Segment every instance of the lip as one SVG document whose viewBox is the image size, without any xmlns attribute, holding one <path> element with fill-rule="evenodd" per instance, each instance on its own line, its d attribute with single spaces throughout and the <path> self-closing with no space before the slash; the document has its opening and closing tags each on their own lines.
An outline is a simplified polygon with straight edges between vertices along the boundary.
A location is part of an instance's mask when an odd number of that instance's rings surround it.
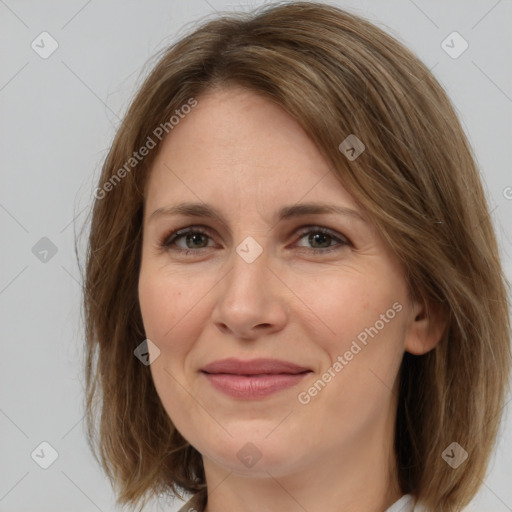
<svg viewBox="0 0 512 512">
<path fill-rule="evenodd" d="M 245 361 L 234 358 L 229 358 L 211 363 L 202 368 L 201 372 L 205 375 L 214 388 L 234 398 L 251 399 L 263 398 L 298 384 L 311 369 L 289 362 L 275 359 L 266 359 L 262 358 Z"/>
<path fill-rule="evenodd" d="M 276 359 L 262 358 L 247 360 L 243 360 L 235 358 L 230 358 L 211 362 L 200 370 L 211 374 L 217 374 L 221 373 L 225 374 L 242 375 L 280 374 L 298 374 L 310 370 L 310 368 L 304 367 L 287 361 Z"/>
</svg>

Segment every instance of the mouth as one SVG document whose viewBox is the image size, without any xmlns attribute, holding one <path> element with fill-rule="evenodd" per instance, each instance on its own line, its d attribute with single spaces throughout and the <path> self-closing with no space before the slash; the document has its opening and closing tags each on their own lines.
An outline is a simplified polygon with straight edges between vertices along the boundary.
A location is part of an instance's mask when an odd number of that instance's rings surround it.
<svg viewBox="0 0 512 512">
<path fill-rule="evenodd" d="M 231 358 L 211 363 L 202 368 L 201 372 L 208 380 L 215 389 L 233 398 L 246 399 L 256 399 L 265 397 L 298 384 L 307 374 L 312 373 L 311 369 L 290 362 L 274 359 L 255 359 L 247 361 Z"/>
<path fill-rule="evenodd" d="M 209 374 L 221 374 L 243 375 L 247 376 L 254 375 L 262 375 L 287 374 L 294 375 L 310 371 L 311 369 L 291 362 L 277 359 L 260 358 L 249 360 L 242 360 L 234 358 L 230 358 L 211 362 L 200 370 Z"/>
</svg>

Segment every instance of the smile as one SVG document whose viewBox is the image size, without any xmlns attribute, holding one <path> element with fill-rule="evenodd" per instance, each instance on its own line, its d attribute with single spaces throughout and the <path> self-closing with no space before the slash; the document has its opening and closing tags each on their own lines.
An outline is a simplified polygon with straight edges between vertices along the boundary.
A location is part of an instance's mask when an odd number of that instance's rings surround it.
<svg viewBox="0 0 512 512">
<path fill-rule="evenodd" d="M 231 397 L 243 399 L 254 399 L 263 398 L 298 384 L 306 374 L 311 373 L 311 368 L 288 361 L 279 359 L 261 357 L 247 360 L 232 357 L 214 361 L 201 368 L 201 372 L 215 389 Z"/>
</svg>

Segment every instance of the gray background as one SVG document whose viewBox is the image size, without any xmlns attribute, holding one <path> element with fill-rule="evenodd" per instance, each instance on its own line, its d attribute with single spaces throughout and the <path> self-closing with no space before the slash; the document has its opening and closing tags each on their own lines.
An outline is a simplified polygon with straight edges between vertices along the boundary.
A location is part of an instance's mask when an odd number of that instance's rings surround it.
<svg viewBox="0 0 512 512">
<path fill-rule="evenodd" d="M 0 0 L 0 173 L 0 220 L 2 243 L 0 255 L 0 308 L 3 352 L 0 361 L 0 511 L 111 511 L 116 507 L 108 481 L 97 466 L 84 440 L 83 421 L 82 337 L 80 319 L 80 276 L 74 254 L 74 235 L 85 223 L 99 169 L 119 122 L 148 67 L 144 65 L 155 52 L 182 35 L 186 26 L 220 9 L 247 9 L 259 2 L 224 3 L 220 0 L 158 1 L 46 1 Z M 331 3 L 363 15 L 398 38 L 419 55 L 447 90 L 457 109 L 480 164 L 509 280 L 512 276 L 510 220 L 512 216 L 511 130 L 512 96 L 510 57 L 512 53 L 512 6 L 510 0 L 436 1 L 417 0 L 369 1 L 339 1 Z M 468 510 L 501 512 L 512 511 L 512 428 L 510 400 L 506 407 L 499 445 L 481 490 Z M 450 57 L 440 45 L 451 32 L 458 31 L 470 46 L 457 60 Z M 44 440 L 58 452 L 58 459 L 47 469 L 40 468 L 30 455 Z M 43 30 L 49 32 L 60 46 L 45 60 L 30 47 Z M 177 510 L 178 504 L 159 503 L 144 510 Z M 58 251 L 53 256 L 47 241 L 38 242 L 46 236 Z"/>
</svg>

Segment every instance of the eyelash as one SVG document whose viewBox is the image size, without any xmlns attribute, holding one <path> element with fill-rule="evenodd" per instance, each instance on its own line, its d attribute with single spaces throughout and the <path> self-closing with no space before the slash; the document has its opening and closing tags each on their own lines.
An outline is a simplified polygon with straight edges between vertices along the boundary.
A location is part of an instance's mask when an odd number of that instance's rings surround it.
<svg viewBox="0 0 512 512">
<path fill-rule="evenodd" d="M 200 252 L 204 249 L 208 249 L 211 247 L 204 247 L 196 249 L 184 249 L 173 246 L 177 240 L 189 234 L 199 234 L 211 238 L 210 234 L 201 226 L 189 226 L 189 227 L 177 229 L 165 234 L 161 239 L 158 244 L 161 249 L 165 251 L 175 251 L 187 255 L 194 252 L 196 253 Z M 299 241 L 305 236 L 312 233 L 319 233 L 327 235 L 338 244 L 324 248 L 307 248 L 301 247 L 301 249 L 306 249 L 306 251 L 315 254 L 325 254 L 342 248 L 348 246 L 353 246 L 349 239 L 342 235 L 338 235 L 330 229 L 319 226 L 305 226 L 298 231 Z"/>
</svg>

